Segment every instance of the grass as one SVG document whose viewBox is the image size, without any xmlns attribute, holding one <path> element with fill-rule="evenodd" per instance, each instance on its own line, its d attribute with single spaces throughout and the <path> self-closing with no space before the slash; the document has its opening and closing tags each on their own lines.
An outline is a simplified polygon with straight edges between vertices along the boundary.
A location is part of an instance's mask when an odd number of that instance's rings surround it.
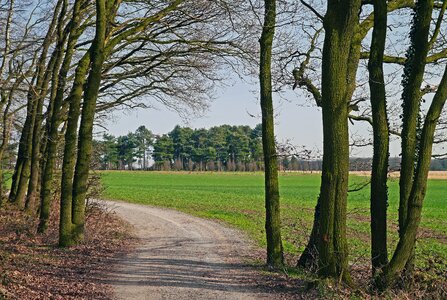
<svg viewBox="0 0 447 300">
<path fill-rule="evenodd" d="M 263 173 L 210 173 L 115 171 L 101 172 L 104 189 L 103 198 L 177 209 L 201 217 L 219 220 L 244 231 L 261 246 L 265 246 Z M 280 175 L 280 185 L 284 247 L 288 257 L 294 258 L 303 250 L 312 226 L 313 212 L 319 190 L 320 178 L 318 174 L 285 173 Z M 429 181 L 427 196 L 424 204 L 421 228 L 417 246 L 418 262 L 419 268 L 447 269 L 447 251 L 447 180 L 433 180 Z M 348 224 L 349 244 L 352 261 L 368 261 L 370 252 L 369 207 L 369 189 L 365 188 L 359 191 L 349 193 L 348 202 Z M 397 179 L 391 179 L 389 186 L 390 201 L 389 206 L 389 238 L 390 250 L 395 246 L 397 239 L 398 183 Z M 365 177 L 351 176 L 350 183 L 353 188 L 367 181 Z"/>
</svg>

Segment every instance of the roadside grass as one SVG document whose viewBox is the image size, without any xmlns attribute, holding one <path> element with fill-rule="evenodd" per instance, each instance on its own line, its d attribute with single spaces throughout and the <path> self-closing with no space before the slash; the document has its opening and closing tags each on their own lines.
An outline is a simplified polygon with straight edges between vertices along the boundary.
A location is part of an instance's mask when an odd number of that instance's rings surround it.
<svg viewBox="0 0 447 300">
<path fill-rule="evenodd" d="M 100 176 L 104 187 L 103 198 L 177 209 L 198 216 L 222 221 L 244 231 L 261 246 L 265 246 L 263 173 L 213 173 L 161 172 L 121 171 L 103 171 Z M 314 208 L 319 191 L 320 174 L 282 173 L 280 177 L 281 209 L 283 227 L 282 232 L 286 256 L 290 265 L 295 265 L 297 257 L 305 247 L 312 225 Z M 422 222 L 417 245 L 417 266 L 427 276 L 447 276 L 447 180 L 431 179 L 429 183 L 426 200 L 424 204 Z M 370 241 L 369 200 L 369 185 L 359 191 L 348 193 L 348 229 L 350 256 L 353 267 L 369 265 Z M 391 253 L 397 242 L 398 188 L 398 179 L 391 177 L 389 185 L 389 248 Z M 370 178 L 357 176 L 350 176 L 350 185 L 353 189 L 367 182 Z"/>
</svg>

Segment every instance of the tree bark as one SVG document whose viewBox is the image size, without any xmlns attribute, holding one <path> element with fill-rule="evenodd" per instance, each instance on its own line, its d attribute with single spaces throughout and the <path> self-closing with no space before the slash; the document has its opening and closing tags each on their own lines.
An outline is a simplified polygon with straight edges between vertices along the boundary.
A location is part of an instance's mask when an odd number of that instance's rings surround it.
<svg viewBox="0 0 447 300">
<path fill-rule="evenodd" d="M 401 274 L 408 264 L 408 260 L 412 258 L 414 250 L 418 228 L 421 220 L 421 215 L 423 203 L 426 194 L 428 174 L 430 166 L 434 136 L 436 127 L 447 98 L 447 66 L 439 87 L 433 99 L 425 119 L 420 141 L 420 147 L 425 150 L 419 154 L 413 183 L 408 201 L 408 208 L 405 226 L 401 229 L 400 239 L 390 263 L 384 269 L 377 282 L 380 289 L 385 289 L 391 287 Z"/>
<path fill-rule="evenodd" d="M 63 247 L 71 246 L 75 243 L 72 237 L 73 224 L 72 221 L 72 199 L 73 185 L 74 169 L 76 161 L 77 128 L 80 114 L 83 90 L 90 63 L 90 54 L 87 52 L 77 65 L 74 82 L 68 100 L 70 104 L 69 108 L 67 124 L 67 129 L 65 133 L 65 140 L 63 161 L 62 168 L 61 191 L 61 206 L 59 232 L 59 245 Z"/>
<path fill-rule="evenodd" d="M 72 238 L 75 244 L 83 240 L 85 217 L 85 198 L 87 191 L 87 185 L 90 161 L 92 150 L 92 135 L 94 118 L 98 93 L 101 80 L 101 73 L 105 55 L 104 51 L 107 22 L 106 0 L 96 0 L 96 29 L 95 38 L 92 44 L 90 53 L 91 57 L 91 67 L 84 93 L 84 98 L 82 110 L 78 141 L 78 150 L 73 183 L 73 195 L 72 220 L 74 225 Z"/>
<path fill-rule="evenodd" d="M 387 0 L 374 0 L 374 27 L 372 37 L 369 63 L 368 61 L 369 80 L 373 126 L 373 160 L 372 164 L 370 205 L 371 215 L 371 251 L 372 271 L 375 273 L 388 263 L 387 242 L 387 215 L 388 197 L 387 182 L 389 150 L 389 131 L 387 111 L 386 94 L 383 70 L 383 57 L 385 48 L 387 25 Z"/>
<path fill-rule="evenodd" d="M 335 1 L 328 1 L 327 12 L 324 18 L 325 39 L 323 49 L 322 72 L 322 102 L 323 124 L 323 143 L 324 149 L 323 156 L 322 179 L 320 193 L 320 229 L 317 246 L 319 258 L 319 276 L 341 279 L 346 283 L 351 284 L 351 279 L 348 268 L 348 253 L 346 235 L 346 219 L 349 161 L 348 105 L 351 95 L 352 86 L 351 69 L 351 48 L 345 45 L 351 45 L 358 25 L 361 1 L 355 0 Z"/>
<path fill-rule="evenodd" d="M 45 212 L 42 208 L 39 229 L 43 232 L 46 228 L 46 223 L 48 222 L 51 199 L 51 191 L 56 160 L 58 142 L 59 128 L 61 121 L 61 110 L 63 102 L 67 75 L 70 69 L 76 43 L 80 33 L 78 30 L 80 23 L 80 1 L 76 1 L 74 4 L 72 17 L 67 29 L 62 32 L 62 28 L 60 28 L 60 41 L 59 48 L 61 61 L 63 57 L 62 65 L 56 77 L 54 78 L 53 83 L 56 87 L 56 91 L 49 108 L 48 140 L 46 147 L 46 161 L 43 172 L 41 186 L 41 206 L 45 208 Z M 68 41 L 64 57 L 63 55 L 63 49 L 68 34 Z"/>
<path fill-rule="evenodd" d="M 281 237 L 280 202 L 278 179 L 278 167 L 275 143 L 274 126 L 274 115 L 272 94 L 271 71 L 271 65 L 272 47 L 275 30 L 276 18 L 276 0 L 264 0 L 265 8 L 264 23 L 262 33 L 260 40 L 260 88 L 262 119 L 262 140 L 264 156 L 265 170 L 265 197 L 266 219 L 265 225 L 267 244 L 267 265 L 274 268 L 279 268 L 283 266 L 283 249 Z"/>
<path fill-rule="evenodd" d="M 400 178 L 399 182 L 400 188 L 399 215 L 399 234 L 402 238 L 403 229 L 406 225 L 409 205 L 409 199 L 413 184 L 417 146 L 417 137 L 418 119 L 420 110 L 421 90 L 426 62 L 426 58 L 429 50 L 429 34 L 433 8 L 433 0 L 426 0 L 424 1 L 418 1 L 414 10 L 414 18 L 412 28 L 410 34 L 410 47 L 407 53 L 408 58 L 404 68 L 403 91 L 402 97 L 403 105 L 402 148 L 402 154 Z M 404 281 L 411 282 L 414 265 L 414 249 L 407 262 L 406 273 L 403 277 Z"/>
</svg>

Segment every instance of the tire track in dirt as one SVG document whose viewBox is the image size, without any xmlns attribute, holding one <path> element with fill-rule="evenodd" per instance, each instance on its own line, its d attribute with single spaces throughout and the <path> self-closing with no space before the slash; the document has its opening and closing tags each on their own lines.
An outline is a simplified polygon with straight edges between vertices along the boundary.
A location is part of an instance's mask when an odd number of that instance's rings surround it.
<svg viewBox="0 0 447 300">
<path fill-rule="evenodd" d="M 108 275 L 110 282 L 114 289 L 117 299 L 272 299 L 276 299 L 277 294 L 270 294 L 267 287 L 263 285 L 258 271 L 243 262 L 251 250 L 242 234 L 232 229 L 227 228 L 218 223 L 198 218 L 173 210 L 120 202 L 102 201 L 124 219 L 133 225 L 141 242 L 134 251 L 117 263 L 117 267 L 113 268 Z"/>
</svg>

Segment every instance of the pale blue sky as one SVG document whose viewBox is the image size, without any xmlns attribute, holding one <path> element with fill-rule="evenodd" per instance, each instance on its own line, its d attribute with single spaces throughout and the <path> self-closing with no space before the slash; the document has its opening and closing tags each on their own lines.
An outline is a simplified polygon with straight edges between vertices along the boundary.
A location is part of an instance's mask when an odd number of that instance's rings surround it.
<svg viewBox="0 0 447 300">
<path fill-rule="evenodd" d="M 255 91 L 257 86 L 246 83 L 239 83 L 232 86 L 218 89 L 216 99 L 212 102 L 208 112 L 202 117 L 193 118 L 186 123 L 176 112 L 170 111 L 158 105 L 159 110 L 151 109 L 141 109 L 125 112 L 116 112 L 113 119 L 105 125 L 113 135 L 122 135 L 134 130 L 140 125 L 144 125 L 157 134 L 169 132 L 178 124 L 195 128 L 210 127 L 223 124 L 238 125 L 248 125 L 253 126 L 261 122 L 259 101 Z M 303 101 L 291 92 L 285 100 L 276 101 L 276 134 L 279 140 L 290 139 L 294 145 L 305 145 L 311 148 L 321 148 L 322 142 L 320 110 L 310 105 L 303 106 Z"/>
</svg>

